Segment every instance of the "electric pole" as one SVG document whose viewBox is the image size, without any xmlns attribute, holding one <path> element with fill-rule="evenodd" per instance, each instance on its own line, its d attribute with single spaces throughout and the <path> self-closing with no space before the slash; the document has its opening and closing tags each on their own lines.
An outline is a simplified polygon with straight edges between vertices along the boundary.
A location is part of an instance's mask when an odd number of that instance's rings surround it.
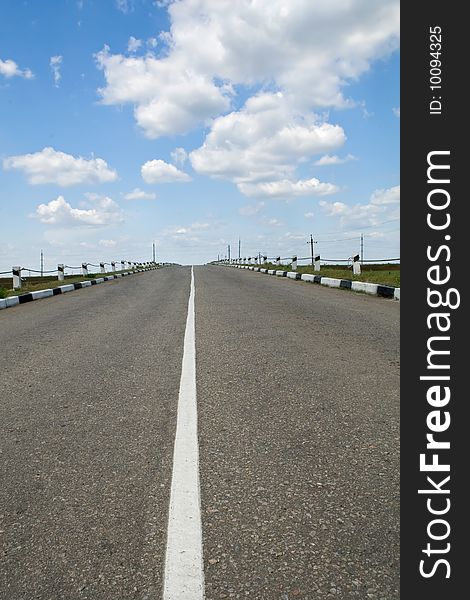
<svg viewBox="0 0 470 600">
<path fill-rule="evenodd" d="M 364 256 L 364 236 L 361 232 L 361 253 L 360 251 L 361 256 L 360 257 L 361 265 L 363 264 Z"/>
<path fill-rule="evenodd" d="M 238 244 L 238 259 L 242 258 L 241 257 L 241 241 L 239 237 Z"/>
<path fill-rule="evenodd" d="M 228 246 L 228 260 L 230 263 L 231 250 L 230 243 Z"/>
<path fill-rule="evenodd" d="M 310 241 L 308 242 L 311 246 L 311 257 L 312 267 L 314 267 L 314 243 L 313 236 L 311 233 L 310 237 Z"/>
<path fill-rule="evenodd" d="M 44 256 L 43 251 L 41 248 L 40 259 L 40 271 L 41 277 L 43 277 L 44 267 Z"/>
</svg>

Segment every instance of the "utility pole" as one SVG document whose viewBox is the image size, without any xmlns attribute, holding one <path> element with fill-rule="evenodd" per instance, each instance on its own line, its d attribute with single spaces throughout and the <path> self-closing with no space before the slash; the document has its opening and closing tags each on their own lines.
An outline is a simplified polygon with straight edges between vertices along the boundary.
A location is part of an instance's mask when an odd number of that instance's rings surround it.
<svg viewBox="0 0 470 600">
<path fill-rule="evenodd" d="M 310 237 L 310 241 L 308 242 L 311 246 L 311 257 L 312 267 L 314 267 L 314 243 L 313 236 L 311 233 Z"/>
<path fill-rule="evenodd" d="M 230 263 L 231 251 L 231 247 L 229 243 L 228 248 L 228 260 Z"/>
<path fill-rule="evenodd" d="M 242 258 L 241 257 L 241 241 L 239 237 L 238 244 L 238 259 Z"/>
<path fill-rule="evenodd" d="M 360 259 L 361 265 L 363 264 L 364 256 L 364 236 L 361 232 L 361 244 Z"/>
<path fill-rule="evenodd" d="M 40 259 L 40 271 L 41 277 L 43 277 L 44 267 L 44 256 L 43 251 L 41 248 Z"/>
</svg>

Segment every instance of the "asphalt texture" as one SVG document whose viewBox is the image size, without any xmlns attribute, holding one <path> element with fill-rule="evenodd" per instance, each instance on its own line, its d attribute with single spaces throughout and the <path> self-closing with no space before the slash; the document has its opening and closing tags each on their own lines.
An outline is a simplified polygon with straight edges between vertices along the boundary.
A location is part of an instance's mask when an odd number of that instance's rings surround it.
<svg viewBox="0 0 470 600">
<path fill-rule="evenodd" d="M 247 598 L 251 600 L 344 599 L 399 600 L 399 302 L 236 269 L 195 266 L 196 354 L 205 599 Z M 162 269 L 0 311 L 0 600 L 161 600 L 178 392 L 191 271 L 187 267 Z"/>
<path fill-rule="evenodd" d="M 177 403 L 190 279 L 190 268 L 153 271 L 0 311 L 0 361 L 1 383 L 0 422 L 0 529 L 1 533 L 0 594 L 1 600 L 159 599 L 162 580 Z"/>
<path fill-rule="evenodd" d="M 245 598 L 260 600 L 329 599 L 396 600 L 399 593 L 399 302 L 238 269 L 210 267 L 196 269 L 196 347 L 206 599 Z"/>
</svg>

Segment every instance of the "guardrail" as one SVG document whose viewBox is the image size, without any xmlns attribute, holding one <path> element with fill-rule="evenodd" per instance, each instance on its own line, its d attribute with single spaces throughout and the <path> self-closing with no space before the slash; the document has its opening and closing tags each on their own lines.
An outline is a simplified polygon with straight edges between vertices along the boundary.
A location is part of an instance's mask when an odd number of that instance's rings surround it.
<svg viewBox="0 0 470 600">
<path fill-rule="evenodd" d="M 124 260 L 118 261 L 107 262 L 102 261 L 97 264 L 87 262 L 83 262 L 78 266 L 73 266 L 59 263 L 57 269 L 51 270 L 38 270 L 26 267 L 18 266 L 14 266 L 8 271 L 4 271 L 0 272 L 0 276 L 12 275 L 12 289 L 21 289 L 23 284 L 26 279 L 23 275 L 24 272 L 39 274 L 41 277 L 45 275 L 50 276 L 56 274 L 58 281 L 64 281 L 66 276 L 66 270 L 75 271 L 81 271 L 81 275 L 85 277 L 90 276 L 89 267 L 99 269 L 101 274 L 109 272 L 113 272 L 139 269 L 155 267 L 159 263 L 152 262 L 128 261 Z M 0 277 L 0 287 L 2 282 Z M 119 264 L 121 268 L 117 268 Z M 110 266 L 110 269 L 105 268 Z"/>
<path fill-rule="evenodd" d="M 318 284 L 329 287 L 347 289 L 372 295 L 382 296 L 386 298 L 392 298 L 396 300 L 400 300 L 400 288 L 383 284 L 346 279 L 342 279 L 322 276 L 309 273 L 302 273 L 294 271 L 288 271 L 280 269 L 269 269 L 256 266 L 221 263 L 216 263 L 225 266 L 249 270 L 269 275 Z"/>
<path fill-rule="evenodd" d="M 279 255 L 274 257 L 270 257 L 258 254 L 257 256 L 250 256 L 241 258 L 229 259 L 214 261 L 210 264 L 231 265 L 238 265 L 259 266 L 271 263 L 279 267 L 287 263 L 284 261 L 289 261 L 287 264 L 291 267 L 292 271 L 296 271 L 298 266 L 299 261 L 308 261 L 313 267 L 314 271 L 319 272 L 322 266 L 339 265 L 346 262 L 345 266 L 352 268 L 353 274 L 357 275 L 361 275 L 361 265 L 370 264 L 399 262 L 400 258 L 375 259 L 361 260 L 359 254 L 355 254 L 345 259 L 322 259 L 319 254 L 312 257 L 299 257 L 295 255 L 286 258 Z"/>
</svg>

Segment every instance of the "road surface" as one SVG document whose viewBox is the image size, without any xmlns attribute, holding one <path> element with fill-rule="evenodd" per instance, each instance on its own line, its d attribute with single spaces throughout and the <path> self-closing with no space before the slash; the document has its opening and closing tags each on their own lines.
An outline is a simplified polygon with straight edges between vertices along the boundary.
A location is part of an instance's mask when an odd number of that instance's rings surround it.
<svg viewBox="0 0 470 600">
<path fill-rule="evenodd" d="M 344 599 L 399 600 L 399 302 L 235 269 L 206 266 L 194 268 L 197 414 L 204 598 L 208 600 L 245 597 L 251 600 Z M 0 311 L 0 547 L 0 600 L 161 600 L 164 588 L 168 524 L 177 419 L 185 419 L 178 404 L 192 268 L 174 266 Z"/>
</svg>

